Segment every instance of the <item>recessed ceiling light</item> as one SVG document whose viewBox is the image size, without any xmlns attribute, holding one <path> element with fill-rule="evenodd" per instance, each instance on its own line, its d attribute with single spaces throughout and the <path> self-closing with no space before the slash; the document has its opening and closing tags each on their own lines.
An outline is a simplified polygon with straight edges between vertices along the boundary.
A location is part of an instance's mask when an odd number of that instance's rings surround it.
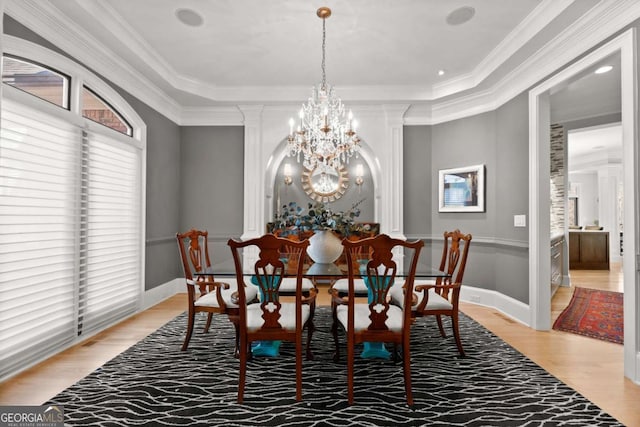
<svg viewBox="0 0 640 427">
<path fill-rule="evenodd" d="M 454 10 L 446 16 L 446 22 L 450 25 L 459 25 L 467 22 L 472 19 L 475 14 L 475 9 L 470 6 L 464 6 Z"/>
<path fill-rule="evenodd" d="M 602 66 L 595 70 L 595 74 L 602 74 L 611 71 L 613 67 L 610 65 L 604 65 L 606 66 Z"/>
<path fill-rule="evenodd" d="M 203 18 L 200 14 L 195 11 L 191 9 L 179 9 L 175 11 L 176 17 L 184 24 L 189 26 L 196 27 L 203 25 Z"/>
<path fill-rule="evenodd" d="M 443 76 L 445 74 L 445 70 L 441 69 L 439 71 L 438 69 L 438 74 L 439 76 Z"/>
</svg>

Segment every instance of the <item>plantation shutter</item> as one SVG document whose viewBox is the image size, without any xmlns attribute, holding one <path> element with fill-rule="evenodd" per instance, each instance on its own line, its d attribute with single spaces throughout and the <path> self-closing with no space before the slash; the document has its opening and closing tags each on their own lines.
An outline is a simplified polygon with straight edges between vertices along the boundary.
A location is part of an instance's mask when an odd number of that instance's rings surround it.
<svg viewBox="0 0 640 427">
<path fill-rule="evenodd" d="M 77 240 L 79 224 L 78 210 L 79 166 L 81 143 L 81 133 L 77 125 L 11 101 L 5 98 L 2 103 L 0 130 L 0 378 L 17 369 L 28 365 L 73 341 L 76 333 Z"/>
<path fill-rule="evenodd" d="M 80 259 L 79 335 L 104 327 L 136 311 L 139 305 L 141 290 L 141 207 L 142 203 L 141 188 L 141 151 L 132 144 L 131 137 L 123 141 L 118 138 L 90 131 L 84 134 L 82 186 L 82 232 L 80 240 Z"/>
</svg>

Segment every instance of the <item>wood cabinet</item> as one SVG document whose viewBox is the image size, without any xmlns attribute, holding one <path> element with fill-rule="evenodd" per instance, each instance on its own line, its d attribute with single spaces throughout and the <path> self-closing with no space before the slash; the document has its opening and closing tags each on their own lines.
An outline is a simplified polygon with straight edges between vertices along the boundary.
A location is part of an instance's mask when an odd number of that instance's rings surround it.
<svg viewBox="0 0 640 427">
<path fill-rule="evenodd" d="M 551 297 L 562 284 L 563 278 L 563 256 L 564 236 L 562 235 L 551 239 L 551 249 L 550 253 L 551 257 L 550 269 L 551 275 L 550 281 L 551 287 Z"/>
<path fill-rule="evenodd" d="M 569 269 L 582 269 L 605 270 L 609 270 L 609 232 L 605 231 L 571 231 L 569 234 Z"/>
</svg>

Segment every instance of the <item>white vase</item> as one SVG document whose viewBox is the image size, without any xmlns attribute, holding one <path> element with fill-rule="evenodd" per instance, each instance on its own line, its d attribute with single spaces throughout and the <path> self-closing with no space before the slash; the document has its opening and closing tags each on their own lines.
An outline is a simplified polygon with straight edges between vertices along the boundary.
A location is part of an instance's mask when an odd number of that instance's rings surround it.
<svg viewBox="0 0 640 427">
<path fill-rule="evenodd" d="M 342 253 L 343 247 L 340 238 L 334 234 L 331 230 L 321 230 L 316 232 L 309 240 L 310 244 L 307 249 L 307 253 L 314 262 L 323 264 L 332 263 L 338 259 Z"/>
</svg>

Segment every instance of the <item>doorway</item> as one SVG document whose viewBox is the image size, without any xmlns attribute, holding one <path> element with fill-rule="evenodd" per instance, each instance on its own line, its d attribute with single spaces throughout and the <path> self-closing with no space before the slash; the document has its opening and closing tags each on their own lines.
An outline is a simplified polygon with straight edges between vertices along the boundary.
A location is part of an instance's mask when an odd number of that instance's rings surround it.
<svg viewBox="0 0 640 427">
<path fill-rule="evenodd" d="M 531 326 L 542 331 L 551 328 L 550 295 L 549 279 L 550 275 L 550 222 L 548 213 L 550 208 L 550 149 L 551 103 L 550 98 L 554 89 L 566 84 L 577 76 L 586 73 L 600 61 L 616 53 L 620 54 L 621 99 L 621 120 L 623 132 L 623 156 L 624 206 L 623 211 L 625 230 L 623 261 L 623 274 L 625 298 L 624 309 L 625 328 L 624 341 L 624 375 L 635 382 L 640 384 L 640 361 L 636 356 L 638 352 L 637 326 L 639 309 L 636 286 L 639 281 L 636 269 L 636 255 L 638 245 L 636 205 L 638 186 L 635 177 L 635 166 L 637 162 L 636 82 L 635 75 L 636 54 L 634 29 L 630 29 L 576 62 L 531 90 L 529 96 L 530 126 L 530 155 L 529 204 L 530 226 L 529 277 Z"/>
</svg>

